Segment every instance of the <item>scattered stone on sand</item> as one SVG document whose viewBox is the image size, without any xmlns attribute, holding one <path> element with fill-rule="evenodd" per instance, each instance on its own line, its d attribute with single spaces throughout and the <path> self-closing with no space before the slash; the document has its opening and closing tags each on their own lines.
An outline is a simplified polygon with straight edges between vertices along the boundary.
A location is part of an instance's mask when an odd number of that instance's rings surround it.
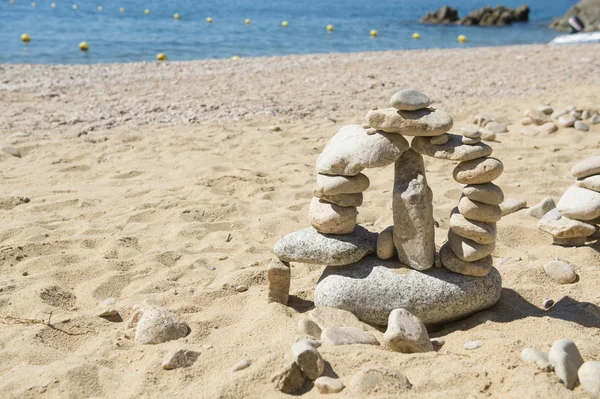
<svg viewBox="0 0 600 399">
<path fill-rule="evenodd" d="M 404 151 L 409 148 L 408 142 L 402 135 L 379 132 L 372 135 L 366 134 L 366 130 L 359 125 L 349 125 L 343 127 L 333 136 L 317 159 L 316 165 L 318 173 L 332 175 L 354 176 L 359 174 L 365 168 L 383 167 L 396 161 Z"/>
<path fill-rule="evenodd" d="M 572 265 L 568 264 L 568 263 L 556 260 L 553 260 L 543 265 L 544 269 L 549 276 L 559 284 L 570 284 L 577 280 L 577 276 Z"/>
<path fill-rule="evenodd" d="M 541 132 L 547 135 L 551 134 L 557 131 L 559 129 L 558 128 L 554 122 L 547 122 L 540 126 L 539 129 Z"/>
<path fill-rule="evenodd" d="M 390 101 L 390 105 L 394 108 L 399 110 L 408 111 L 413 111 L 421 109 L 428 107 L 431 103 L 429 97 L 415 89 L 406 89 L 398 92 L 393 95 Z"/>
<path fill-rule="evenodd" d="M 462 192 L 465 196 L 473 201 L 477 201 L 483 203 L 493 205 L 497 205 L 501 204 L 504 200 L 504 196 L 503 192 L 500 187 L 491 182 L 489 183 L 480 184 L 472 185 L 468 185 L 463 188 Z"/>
<path fill-rule="evenodd" d="M 598 192 L 600 192 L 600 175 L 593 175 L 580 180 L 576 182 L 578 186 L 584 188 Z"/>
<path fill-rule="evenodd" d="M 362 205 L 363 201 L 363 193 L 356 193 L 354 194 L 347 194 L 331 195 L 315 194 L 315 198 L 319 198 L 325 202 L 333 204 L 342 207 L 357 207 Z"/>
<path fill-rule="evenodd" d="M 574 219 L 583 221 L 592 220 L 600 217 L 600 193 L 595 191 L 575 186 L 570 186 L 565 192 L 557 204 L 557 209 L 563 216 Z"/>
<path fill-rule="evenodd" d="M 573 127 L 577 119 L 573 116 L 569 114 L 561 115 L 558 119 L 558 124 L 562 127 Z"/>
<path fill-rule="evenodd" d="M 377 394 L 378 396 L 387 395 L 392 395 L 396 397 L 410 390 L 412 385 L 403 373 L 397 370 L 383 366 L 370 366 L 363 369 L 352 378 L 350 390 L 361 397 L 366 395 Z"/>
<path fill-rule="evenodd" d="M 16 132 L 12 134 L 9 136 L 12 138 L 22 138 L 29 137 L 31 134 L 27 132 Z"/>
<path fill-rule="evenodd" d="M 280 126 L 271 126 L 268 128 L 270 131 L 277 132 L 278 132 L 282 130 Z"/>
<path fill-rule="evenodd" d="M 236 287 L 236 291 L 241 293 L 244 292 L 248 291 L 248 287 L 245 285 L 240 285 Z"/>
<path fill-rule="evenodd" d="M 500 206 L 502 217 L 516 212 L 527 207 L 527 203 L 526 200 L 513 198 L 506 198 Z"/>
<path fill-rule="evenodd" d="M 96 312 L 96 316 L 106 318 L 114 317 L 118 315 L 118 310 L 116 306 L 116 302 L 117 302 L 115 298 L 108 298 L 98 304 L 97 310 Z"/>
<path fill-rule="evenodd" d="M 482 128 L 481 131 L 481 139 L 485 141 L 495 141 L 496 139 L 496 133 L 490 131 L 485 128 Z"/>
<path fill-rule="evenodd" d="M 542 112 L 535 110 L 527 110 L 526 115 L 537 125 L 541 125 L 547 122 L 550 122 L 551 120 L 550 116 Z"/>
<path fill-rule="evenodd" d="M 294 361 L 283 368 L 283 370 L 275 374 L 271 378 L 271 382 L 275 384 L 276 389 L 284 393 L 291 394 L 295 393 L 301 388 L 304 383 L 305 377 L 300 367 Z"/>
<path fill-rule="evenodd" d="M 505 125 L 495 121 L 490 121 L 485 125 L 485 129 L 497 134 L 499 133 L 503 133 L 507 132 L 507 129 Z"/>
<path fill-rule="evenodd" d="M 445 343 L 445 339 L 442 337 L 438 337 L 434 338 L 431 338 L 431 342 L 433 346 L 438 347 L 438 348 L 443 346 Z"/>
<path fill-rule="evenodd" d="M 582 111 L 578 110 L 572 110 L 570 113 L 575 119 L 580 120 L 582 119 Z"/>
<path fill-rule="evenodd" d="M 496 223 L 486 223 L 467 219 L 456 210 L 452 212 L 449 223 L 451 231 L 462 237 L 472 240 L 479 244 L 491 244 L 495 242 L 496 236 Z"/>
<path fill-rule="evenodd" d="M 322 330 L 314 321 L 310 319 L 305 317 L 300 319 L 298 323 L 298 328 L 300 331 L 317 339 L 320 339 L 321 334 Z"/>
<path fill-rule="evenodd" d="M 520 129 L 520 133 L 521 135 L 530 136 L 535 136 L 539 134 L 540 132 L 538 128 L 534 127 L 524 127 Z"/>
<path fill-rule="evenodd" d="M 447 132 L 453 127 L 453 119 L 449 114 L 441 110 L 427 108 L 414 111 L 403 111 L 392 108 L 384 109 L 372 110 L 367 113 L 367 122 L 374 128 L 384 132 L 401 134 L 407 136 L 437 136 Z"/>
<path fill-rule="evenodd" d="M 582 389 L 587 392 L 591 399 L 596 399 L 600 398 L 600 361 L 588 361 L 581 366 L 578 371 L 578 376 Z"/>
<path fill-rule="evenodd" d="M 583 121 L 577 120 L 574 124 L 575 129 L 576 129 L 580 131 L 588 132 L 589 130 L 589 126 L 585 123 Z"/>
<path fill-rule="evenodd" d="M 524 348 L 521 353 L 521 359 L 526 363 L 534 363 L 541 369 L 549 371 L 551 370 L 551 366 L 548 358 L 548 354 L 542 351 L 532 348 Z"/>
<path fill-rule="evenodd" d="M 441 247 L 440 252 L 441 261 L 444 267 L 453 272 L 456 273 L 467 276 L 482 277 L 489 274 L 493 267 L 493 258 L 489 255 L 476 261 L 470 262 L 465 261 L 459 258 L 450 247 L 450 243 L 447 242 Z"/>
<path fill-rule="evenodd" d="M 569 113 L 569 111 L 565 109 L 560 109 L 562 110 L 556 110 L 551 114 L 551 118 L 555 120 L 560 119 L 558 118 Z"/>
<path fill-rule="evenodd" d="M 499 300 L 501 291 L 501 276 L 494 267 L 485 277 L 474 277 L 458 274 L 443 268 L 432 268 L 425 271 L 410 271 L 406 268 L 398 268 L 397 261 L 383 261 L 371 256 L 355 264 L 342 268 L 326 268 L 322 277 L 315 290 L 314 301 L 316 307 L 332 307 L 349 311 L 365 322 L 377 325 L 386 325 L 391 311 L 400 308 L 405 309 L 420 319 L 424 324 L 434 324 L 457 319 L 490 307 Z"/>
<path fill-rule="evenodd" d="M 274 302 L 286 305 L 288 304 L 291 278 L 291 271 L 289 263 L 278 259 L 272 259 L 267 269 L 268 289 L 268 303 Z"/>
<path fill-rule="evenodd" d="M 600 114 L 597 114 L 593 116 L 591 120 L 591 123 L 595 125 L 596 124 L 600 124 Z"/>
<path fill-rule="evenodd" d="M 464 136 L 462 139 L 462 143 L 468 145 L 474 145 L 481 142 L 481 138 L 471 138 Z"/>
<path fill-rule="evenodd" d="M 581 119 L 583 120 L 587 120 L 588 119 L 592 116 L 591 115 L 590 111 L 587 110 L 583 110 L 581 115 Z"/>
<path fill-rule="evenodd" d="M 342 391 L 345 387 L 343 383 L 339 378 L 335 378 L 323 376 L 316 379 L 314 383 L 315 387 L 316 387 L 320 394 L 327 394 L 338 393 Z"/>
<path fill-rule="evenodd" d="M 462 135 L 448 134 L 449 138 L 448 142 L 442 145 L 433 145 L 428 138 L 422 137 L 415 137 L 411 143 L 411 147 L 418 153 L 440 159 L 456 161 L 467 161 L 488 156 L 492 154 L 492 148 L 484 143 L 479 143 L 475 145 L 468 145 L 462 144 Z"/>
<path fill-rule="evenodd" d="M 393 235 L 394 226 L 389 226 L 384 230 L 380 233 L 377 239 L 377 246 L 376 253 L 379 259 L 386 260 L 390 259 L 394 256 L 395 250 Z"/>
<path fill-rule="evenodd" d="M 378 235 L 367 230 L 361 226 L 357 225 L 351 234 L 343 235 L 333 235 L 321 234 L 311 227 L 306 228 L 282 237 L 274 247 L 274 254 L 283 261 L 334 266 L 340 266 L 353 263 L 376 251 L 376 246 Z"/>
<path fill-rule="evenodd" d="M 430 143 L 434 145 L 441 145 L 446 144 L 449 140 L 450 136 L 446 133 L 439 136 L 435 136 L 430 138 Z"/>
<path fill-rule="evenodd" d="M 544 309 L 548 309 L 554 305 L 554 300 L 550 298 L 547 298 L 543 300 L 542 305 Z"/>
<path fill-rule="evenodd" d="M 574 177 L 581 179 L 585 178 L 589 176 L 600 174 L 600 156 L 593 156 L 585 159 L 581 161 L 576 164 L 571 168 L 571 172 Z"/>
<path fill-rule="evenodd" d="M 585 245 L 586 243 L 586 237 L 563 238 L 561 238 L 553 237 L 553 244 L 568 247 L 580 247 Z"/>
<path fill-rule="evenodd" d="M 196 361 L 200 354 L 201 353 L 189 350 L 181 349 L 179 350 L 173 351 L 167 354 L 163 360 L 162 364 L 162 368 L 166 370 L 170 370 L 178 368 L 189 367 Z"/>
<path fill-rule="evenodd" d="M 435 251 L 435 237 L 433 211 L 433 193 L 427 182 L 423 156 L 410 148 L 399 158 L 395 165 L 393 196 L 392 202 L 394 227 L 393 234 L 394 245 L 397 250 L 400 262 L 418 270 L 424 270 L 433 266 Z"/>
<path fill-rule="evenodd" d="M 234 372 L 240 371 L 247 368 L 252 364 L 252 360 L 250 359 L 244 359 L 235 364 L 231 369 L 232 374 Z"/>
<path fill-rule="evenodd" d="M 534 123 L 532 119 L 531 118 L 526 116 L 520 120 L 521 125 L 526 126 L 532 125 Z"/>
<path fill-rule="evenodd" d="M 566 388 L 572 390 L 576 385 L 578 381 L 578 371 L 584 362 L 578 349 L 573 341 L 565 339 L 554 341 L 549 353 L 549 360 L 554 368 L 556 374 L 563 382 Z"/>
<path fill-rule="evenodd" d="M 453 171 L 453 176 L 456 181 L 462 184 L 481 184 L 490 182 L 496 179 L 502 174 L 504 167 L 501 161 L 495 158 L 487 157 L 483 158 L 460 162 Z"/>
<path fill-rule="evenodd" d="M 189 331 L 189 326 L 174 313 L 164 308 L 151 308 L 144 310 L 141 318 L 137 324 L 135 335 L 135 342 L 142 344 L 158 344 L 182 338 L 188 335 Z"/>
<path fill-rule="evenodd" d="M 303 340 L 302 340 L 292 345 L 292 353 L 295 361 L 300 367 L 303 372 L 310 380 L 314 380 L 321 376 L 324 370 L 324 361 L 317 349 L 310 344 Z"/>
<path fill-rule="evenodd" d="M 465 218 L 477 221 L 490 223 L 499 221 L 502 216 L 502 210 L 499 205 L 493 205 L 482 203 L 477 201 L 473 201 L 466 197 L 462 197 L 458 204 L 458 210 Z"/>
<path fill-rule="evenodd" d="M 18 149 L 13 147 L 5 146 L 6 147 L 1 147 L 0 150 L 9 154 L 15 157 L 20 158 L 21 158 L 21 154 L 19 150 Z"/>
<path fill-rule="evenodd" d="M 448 233 L 448 242 L 453 252 L 462 260 L 468 262 L 473 262 L 484 258 L 491 254 L 495 247 L 495 242 L 484 244 L 480 244 L 456 234 L 452 229 Z"/>
<path fill-rule="evenodd" d="M 308 219 L 314 229 L 321 233 L 328 234 L 348 234 L 353 232 L 356 224 L 358 212 L 356 207 L 342 207 L 325 201 L 314 196 L 309 206 Z"/>
<path fill-rule="evenodd" d="M 395 309 L 390 314 L 388 320 L 387 329 L 384 335 L 384 345 L 389 349 L 395 352 L 408 353 L 416 353 L 432 351 L 433 347 L 430 341 L 425 325 L 416 317 L 404 309 Z"/>
<path fill-rule="evenodd" d="M 369 333 L 354 327 L 329 327 L 324 329 L 321 335 L 321 341 L 325 344 L 336 346 L 343 345 L 360 344 L 379 345 L 379 343 L 373 335 Z"/>
<path fill-rule="evenodd" d="M 548 115 L 552 114 L 554 111 L 554 110 L 551 106 L 545 105 L 541 105 L 536 107 L 536 111 L 538 111 Z"/>
<path fill-rule="evenodd" d="M 477 349 L 484 345 L 485 343 L 485 342 L 481 340 L 476 340 L 478 341 L 470 341 L 465 343 L 463 347 L 467 350 L 472 350 Z"/>
<path fill-rule="evenodd" d="M 328 196 L 344 194 L 350 194 L 361 193 L 368 189 L 370 182 L 367 176 L 361 173 L 355 176 L 332 176 L 321 174 L 317 174 L 316 184 L 313 190 L 314 195 L 318 197 L 326 195 Z"/>
<path fill-rule="evenodd" d="M 473 123 L 481 127 L 483 127 L 489 122 L 493 120 L 492 118 L 487 115 L 483 115 L 479 114 L 474 117 Z"/>
<path fill-rule="evenodd" d="M 540 203 L 528 209 L 527 213 L 530 216 L 540 219 L 551 210 L 556 208 L 556 205 L 552 197 L 545 197 Z"/>
<path fill-rule="evenodd" d="M 553 218 L 550 210 L 538 223 L 538 228 L 552 235 L 553 237 L 561 239 L 584 237 L 587 237 L 593 234 L 596 230 L 595 226 L 582 222 L 570 219 L 566 217 L 560 217 L 557 219 Z"/>
</svg>

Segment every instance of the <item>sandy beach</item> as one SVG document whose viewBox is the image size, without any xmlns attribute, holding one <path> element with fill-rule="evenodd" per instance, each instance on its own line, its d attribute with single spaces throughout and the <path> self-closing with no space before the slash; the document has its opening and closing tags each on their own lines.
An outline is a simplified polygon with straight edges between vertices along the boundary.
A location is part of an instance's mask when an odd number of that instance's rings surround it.
<svg viewBox="0 0 600 399">
<path fill-rule="evenodd" d="M 600 124 L 590 126 L 590 132 L 562 128 L 552 135 L 521 136 L 519 122 L 525 111 L 542 104 L 600 110 L 600 45 L 530 46 L 293 56 L 228 60 L 98 65 L 0 65 L 0 145 L 18 148 L 21 158 L 0 151 L 0 393 L 6 398 L 61 397 L 181 397 L 200 398 L 285 397 L 269 380 L 289 358 L 291 345 L 304 336 L 297 329 L 298 320 L 313 307 L 313 294 L 324 267 L 293 263 L 290 306 L 267 302 L 266 269 L 278 238 L 308 225 L 307 213 L 316 176 L 315 161 L 329 139 L 344 125 L 362 123 L 371 106 L 387 107 L 391 94 L 412 86 L 428 94 L 437 106 L 454 116 L 454 132 L 471 122 L 476 114 L 487 114 L 508 125 L 508 131 L 489 144 L 504 164 L 504 174 L 497 180 L 507 197 L 525 199 L 531 207 L 548 195 L 557 201 L 574 180 L 569 171 L 576 162 L 600 152 Z M 527 346 L 547 351 L 556 339 L 567 338 L 576 342 L 585 360 L 600 360 L 600 243 L 578 248 L 552 246 L 552 237 L 537 229 L 537 220 L 521 210 L 500 220 L 494 260 L 503 278 L 502 299 L 491 309 L 429 331 L 431 337 L 443 337 L 446 343 L 438 351 L 421 354 L 394 353 L 377 346 L 353 345 L 320 348 L 330 374 L 339 376 L 347 387 L 357 371 L 369 365 L 386 365 L 402 371 L 413 385 L 406 398 L 587 398 L 580 386 L 569 392 L 554 374 L 522 362 L 519 352 Z M 145 301 L 173 310 L 192 330 L 186 338 L 157 345 L 135 344 L 128 320 Z M 360 224 L 377 233 L 392 224 L 393 167 L 366 170 L 371 182 L 358 218 Z M 434 194 L 437 248 L 446 240 L 450 212 L 460 196 L 460 186 L 452 180 L 449 162 L 426 158 L 427 177 Z M 544 271 L 543 264 L 557 258 L 573 265 L 579 278 L 574 284 L 558 285 Z M 181 348 L 201 352 L 193 366 L 174 370 L 160 368 L 165 353 Z M 98 302 L 115 297 L 122 321 L 96 317 Z M 231 367 L 243 359 L 253 360 L 249 368 L 232 374 Z M 473 340 L 486 341 L 481 348 L 468 352 L 462 345 Z M 322 396 L 307 383 L 301 395 L 309 398 Z M 542 308 L 545 297 L 557 302 L 549 311 Z M 338 397 L 358 397 L 347 388 Z M 380 341 L 385 330 L 374 332 Z M 239 284 L 250 289 L 238 293 Z"/>
</svg>

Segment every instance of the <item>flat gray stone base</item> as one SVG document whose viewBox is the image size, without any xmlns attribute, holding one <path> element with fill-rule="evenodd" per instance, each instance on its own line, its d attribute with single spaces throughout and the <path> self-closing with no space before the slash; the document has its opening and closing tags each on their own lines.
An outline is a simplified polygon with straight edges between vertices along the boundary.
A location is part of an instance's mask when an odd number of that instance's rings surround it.
<svg viewBox="0 0 600 399">
<path fill-rule="evenodd" d="M 316 307 L 331 307 L 349 311 L 365 322 L 376 325 L 387 325 L 388 317 L 391 311 L 398 308 L 403 308 L 419 318 L 426 324 L 435 324 L 459 319 L 492 306 L 501 298 L 502 280 L 498 270 L 493 267 L 490 273 L 483 277 L 476 277 L 457 274 L 444 268 L 434 268 L 423 271 L 416 271 L 403 266 L 397 261 L 382 261 L 374 256 L 370 256 L 345 267 L 327 267 L 324 272 L 315 290 L 314 301 Z"/>
</svg>

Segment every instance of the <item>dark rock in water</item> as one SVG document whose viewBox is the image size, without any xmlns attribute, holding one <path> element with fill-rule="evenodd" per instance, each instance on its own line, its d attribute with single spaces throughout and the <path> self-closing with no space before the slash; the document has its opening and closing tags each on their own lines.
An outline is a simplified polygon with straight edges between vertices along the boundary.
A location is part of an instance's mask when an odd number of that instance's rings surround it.
<svg viewBox="0 0 600 399">
<path fill-rule="evenodd" d="M 430 12 L 421 18 L 421 22 L 425 23 L 436 24 L 446 24 L 453 23 L 459 20 L 457 10 L 448 6 L 445 6 L 434 12 Z"/>
<path fill-rule="evenodd" d="M 585 25 L 584 31 L 589 31 L 600 30 L 600 0 L 581 0 L 567 11 L 568 12 L 562 17 L 556 18 L 550 23 L 549 27 L 561 31 L 568 31 L 571 29 L 568 23 L 568 19 L 576 15 Z"/>
</svg>

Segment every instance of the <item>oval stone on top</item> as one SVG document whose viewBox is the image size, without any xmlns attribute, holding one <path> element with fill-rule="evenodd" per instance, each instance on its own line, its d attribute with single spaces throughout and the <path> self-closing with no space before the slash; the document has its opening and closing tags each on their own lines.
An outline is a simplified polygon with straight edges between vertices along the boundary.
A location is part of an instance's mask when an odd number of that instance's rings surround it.
<svg viewBox="0 0 600 399">
<path fill-rule="evenodd" d="M 394 108 L 399 110 L 412 111 L 422 109 L 427 107 L 431 104 L 431 100 L 424 94 L 415 89 L 409 89 L 405 90 L 402 90 L 393 95 L 390 101 L 390 105 Z"/>
</svg>

